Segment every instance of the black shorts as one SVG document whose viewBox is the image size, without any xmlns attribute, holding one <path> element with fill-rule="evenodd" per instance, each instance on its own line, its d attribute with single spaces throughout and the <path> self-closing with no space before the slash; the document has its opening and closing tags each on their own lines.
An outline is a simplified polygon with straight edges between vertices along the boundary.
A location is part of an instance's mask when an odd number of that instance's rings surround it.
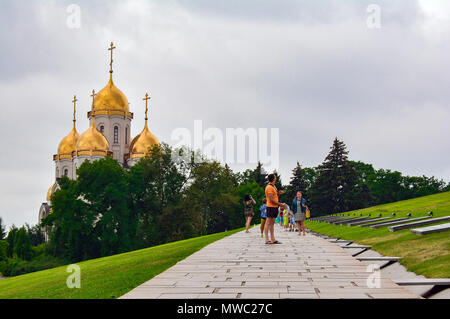
<svg viewBox="0 0 450 319">
<path fill-rule="evenodd" d="M 267 207 L 266 210 L 266 216 L 269 218 L 276 218 L 278 215 L 278 208 L 276 207 Z"/>
</svg>

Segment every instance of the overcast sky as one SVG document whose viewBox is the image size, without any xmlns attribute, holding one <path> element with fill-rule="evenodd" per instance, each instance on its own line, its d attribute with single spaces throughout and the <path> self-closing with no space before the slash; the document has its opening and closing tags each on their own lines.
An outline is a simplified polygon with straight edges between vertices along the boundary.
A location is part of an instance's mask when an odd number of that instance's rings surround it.
<svg viewBox="0 0 450 319">
<path fill-rule="evenodd" d="M 376 1 L 380 9 L 380 28 L 369 28 L 367 7 L 374 1 L 251 0 L 105 1 L 44 1 L 10 0 L 0 2 L 0 91 L 1 103 L 0 132 L 2 155 L 0 159 L 0 215 L 7 225 L 37 222 L 38 210 L 54 180 L 54 165 L 52 158 L 60 141 L 71 129 L 73 94 L 78 96 L 77 127 L 80 134 L 89 127 L 86 113 L 90 107 L 90 92 L 105 87 L 108 78 L 109 60 L 107 48 L 111 41 L 115 42 L 114 65 L 114 82 L 127 95 L 134 118 L 132 125 L 132 137 L 142 130 L 144 119 L 143 97 L 147 91 L 152 97 L 150 108 L 150 129 L 160 140 L 171 144 L 171 134 L 177 127 L 193 130 L 194 120 L 203 120 L 203 128 L 280 128 L 280 170 L 283 183 L 289 182 L 291 171 L 297 160 L 304 166 L 316 166 L 324 160 L 335 136 L 346 142 L 351 159 L 372 163 L 375 168 L 387 168 L 408 174 L 434 176 L 450 182 L 450 71 L 450 6 L 446 0 L 402 1 Z M 68 6 L 74 2 L 81 10 L 81 28 L 70 28 Z"/>
</svg>

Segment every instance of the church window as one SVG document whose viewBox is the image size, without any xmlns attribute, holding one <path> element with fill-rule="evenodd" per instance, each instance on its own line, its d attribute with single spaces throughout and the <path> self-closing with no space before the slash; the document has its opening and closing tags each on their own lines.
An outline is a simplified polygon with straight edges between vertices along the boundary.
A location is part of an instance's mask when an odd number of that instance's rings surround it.
<svg viewBox="0 0 450 319">
<path fill-rule="evenodd" d="M 114 128 L 114 143 L 118 143 L 118 128 L 116 125 Z"/>
<path fill-rule="evenodd" d="M 103 135 L 104 131 L 104 127 L 102 124 L 100 127 L 100 131 Z"/>
<path fill-rule="evenodd" d="M 68 169 L 64 169 L 64 175 L 67 176 L 68 176 Z"/>
<path fill-rule="evenodd" d="M 125 130 L 125 144 L 128 144 L 128 127 L 126 127 Z"/>
</svg>

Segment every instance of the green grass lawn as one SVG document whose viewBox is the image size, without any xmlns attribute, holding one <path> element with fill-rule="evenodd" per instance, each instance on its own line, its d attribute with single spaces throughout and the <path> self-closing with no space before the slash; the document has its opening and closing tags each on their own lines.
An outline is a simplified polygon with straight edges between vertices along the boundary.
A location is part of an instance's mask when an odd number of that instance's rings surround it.
<svg viewBox="0 0 450 319">
<path fill-rule="evenodd" d="M 104 299 L 117 298 L 169 268 L 190 255 L 211 243 L 242 230 L 238 229 L 231 231 L 204 236 L 125 253 L 76 263 L 81 268 L 81 288 L 75 288 L 69 289 L 65 283 L 70 273 L 66 272 L 68 266 L 64 266 L 0 280 L 0 299 L 13 298 L 90 298 L 100 298 Z"/>
<path fill-rule="evenodd" d="M 430 278 L 450 278 L 450 231 L 419 236 L 414 234 L 408 229 L 395 232 L 390 232 L 387 227 L 376 229 L 364 227 L 341 225 L 335 225 L 311 221 L 306 221 L 307 227 L 316 232 L 349 240 L 365 245 L 371 245 L 374 250 L 385 256 L 398 256 L 403 258 L 399 262 L 409 270 Z M 362 213 L 365 217 L 369 212 L 373 216 L 380 213 L 385 217 L 390 216 L 395 212 L 398 217 L 406 217 L 407 212 L 412 214 L 411 218 L 426 216 L 426 212 L 433 211 L 434 217 L 450 216 L 450 192 L 438 194 L 392 203 L 349 212 L 352 217 L 358 216 Z"/>
</svg>

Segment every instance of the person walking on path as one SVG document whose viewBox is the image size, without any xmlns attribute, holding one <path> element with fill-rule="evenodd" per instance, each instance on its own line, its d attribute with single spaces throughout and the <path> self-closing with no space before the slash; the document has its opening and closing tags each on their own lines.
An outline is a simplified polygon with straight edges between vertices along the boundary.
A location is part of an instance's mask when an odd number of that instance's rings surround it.
<svg viewBox="0 0 450 319">
<path fill-rule="evenodd" d="M 265 189 L 265 194 L 267 201 L 267 205 L 266 212 L 267 218 L 264 230 L 266 240 L 265 243 L 268 244 L 280 244 L 282 243 L 275 239 L 274 232 L 274 226 L 275 220 L 278 215 L 278 206 L 284 206 L 285 204 L 278 202 L 278 196 L 284 193 L 284 191 L 278 191 L 275 185 L 276 181 L 276 176 L 273 174 L 269 174 L 268 177 L 269 182 Z M 270 233 L 270 240 L 269 242 L 269 231 Z"/>
<path fill-rule="evenodd" d="M 261 208 L 260 206 L 261 216 L 261 224 L 260 228 L 261 234 L 261 238 L 263 237 L 264 229 L 266 221 L 267 215 L 266 217 L 266 212 L 267 204 L 266 206 L 267 201 L 266 198 L 263 198 Z"/>
<path fill-rule="evenodd" d="M 253 209 L 253 205 L 257 203 L 256 202 L 252 197 L 251 195 L 247 194 L 246 194 L 244 198 L 244 204 L 245 208 L 244 209 L 244 213 L 246 220 L 246 233 L 249 233 L 249 229 L 251 221 L 254 215 Z"/>
<path fill-rule="evenodd" d="M 301 234 L 302 229 L 304 237 L 306 234 L 306 229 L 304 221 L 305 221 L 306 213 L 306 201 L 303 197 L 301 191 L 298 191 L 297 194 L 292 203 L 292 210 L 294 214 L 294 219 L 297 224 L 299 235 L 298 233 L 299 237 Z"/>
</svg>

